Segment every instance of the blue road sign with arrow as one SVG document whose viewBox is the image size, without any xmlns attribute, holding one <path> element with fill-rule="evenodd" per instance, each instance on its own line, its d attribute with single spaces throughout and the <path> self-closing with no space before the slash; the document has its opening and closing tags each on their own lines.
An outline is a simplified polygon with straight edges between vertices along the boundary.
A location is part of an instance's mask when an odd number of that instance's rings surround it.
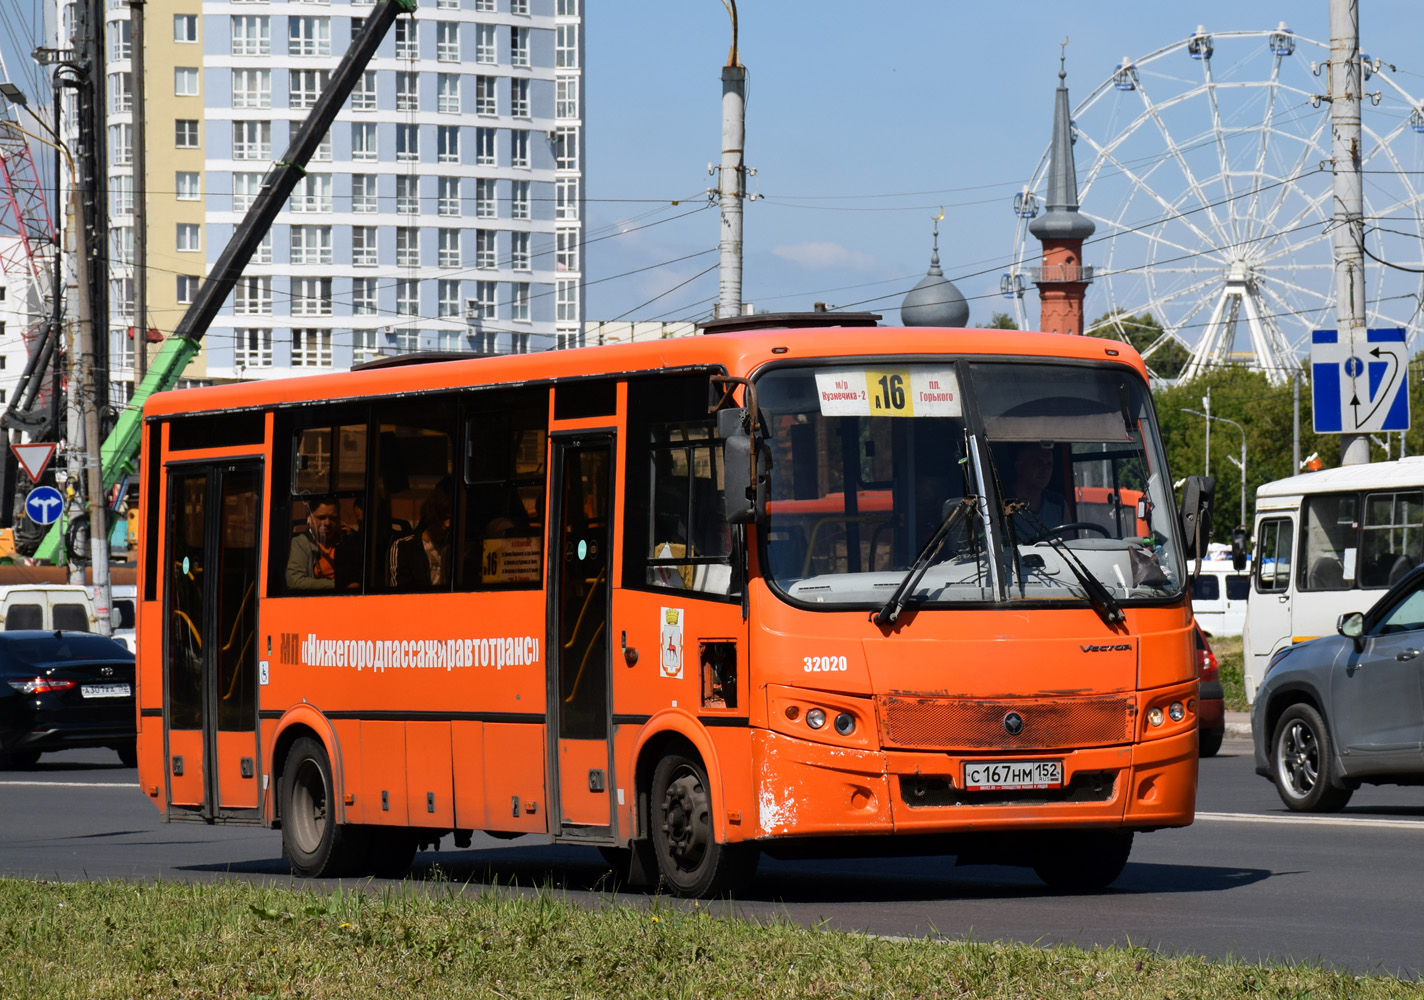
<svg viewBox="0 0 1424 1000">
<path fill-rule="evenodd" d="M 1406 331 L 1402 328 L 1368 329 L 1364 342 L 1352 344 L 1335 330 L 1317 330 L 1312 333 L 1312 369 L 1314 428 L 1317 433 L 1363 433 L 1375 431 L 1404 431 L 1410 426 L 1407 375 Z"/>
<path fill-rule="evenodd" d="M 25 512 L 30 519 L 39 525 L 50 525 L 59 518 L 64 502 L 63 497 L 56 488 L 48 486 L 37 486 L 29 492 L 25 500 Z"/>
</svg>

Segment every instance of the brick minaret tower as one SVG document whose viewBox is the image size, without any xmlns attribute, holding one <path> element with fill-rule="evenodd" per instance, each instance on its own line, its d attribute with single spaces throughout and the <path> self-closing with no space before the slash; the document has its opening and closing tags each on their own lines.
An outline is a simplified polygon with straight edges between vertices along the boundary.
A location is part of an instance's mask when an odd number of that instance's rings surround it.
<svg viewBox="0 0 1424 1000">
<path fill-rule="evenodd" d="M 1094 233 L 1095 227 L 1092 221 L 1079 213 L 1066 69 L 1061 58 L 1058 88 L 1056 94 L 1045 211 L 1030 223 L 1029 230 L 1041 242 L 1043 249 L 1042 265 L 1034 279 L 1039 288 L 1041 307 L 1040 329 L 1046 332 L 1081 335 L 1085 329 L 1083 305 L 1087 286 L 1092 282 L 1092 268 L 1083 266 L 1081 250 L 1083 241 Z"/>
</svg>

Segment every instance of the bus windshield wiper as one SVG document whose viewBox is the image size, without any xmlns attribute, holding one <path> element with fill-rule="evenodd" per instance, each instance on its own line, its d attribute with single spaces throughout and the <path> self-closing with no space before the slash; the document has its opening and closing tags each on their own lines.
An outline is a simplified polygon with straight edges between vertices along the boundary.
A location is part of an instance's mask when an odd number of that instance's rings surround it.
<svg viewBox="0 0 1424 1000">
<path fill-rule="evenodd" d="M 1004 504 L 1004 517 L 1011 518 L 1016 512 L 1025 515 L 1039 532 L 1041 540 L 1049 544 L 1062 556 L 1065 563 L 1081 585 L 1085 596 L 1104 623 L 1111 627 L 1125 621 L 1125 614 L 1102 582 L 1090 572 L 1062 538 L 1053 533 L 1052 529 L 1039 520 L 1023 501 L 1011 500 Z"/>
<path fill-rule="evenodd" d="M 938 528 L 925 543 L 908 572 L 884 606 L 872 615 L 872 620 L 879 625 L 894 624 L 906 602 L 928 568 L 932 560 L 959 522 L 977 504 L 979 497 L 968 495 L 953 503 L 953 507 L 945 516 Z"/>
</svg>

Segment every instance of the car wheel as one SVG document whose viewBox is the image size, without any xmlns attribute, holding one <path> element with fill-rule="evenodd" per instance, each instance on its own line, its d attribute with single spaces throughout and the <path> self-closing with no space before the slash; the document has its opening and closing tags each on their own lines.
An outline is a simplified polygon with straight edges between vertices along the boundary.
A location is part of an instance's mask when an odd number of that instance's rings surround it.
<svg viewBox="0 0 1424 1000">
<path fill-rule="evenodd" d="M 1046 835 L 1033 869 L 1040 879 L 1054 889 L 1073 892 L 1085 892 L 1105 888 L 1120 876 L 1126 865 L 1133 842 L 1133 831 L 1067 831 Z"/>
<path fill-rule="evenodd" d="M 0 752 L 0 770 L 8 769 L 17 770 L 26 770 L 34 767 L 41 756 L 41 751 L 12 751 Z"/>
<path fill-rule="evenodd" d="M 367 859 L 367 838 L 360 829 L 336 823 L 336 807 L 330 762 L 324 746 L 312 737 L 302 737 L 295 741 L 287 755 L 281 779 L 282 833 L 283 849 L 295 876 L 308 878 L 356 874 Z"/>
<path fill-rule="evenodd" d="M 750 845 L 718 843 L 715 838 L 709 784 L 705 770 L 698 760 L 672 753 L 660 761 L 654 771 L 652 787 L 652 839 L 657 870 L 663 884 L 677 896 L 704 898 L 726 894 L 741 886 L 754 873 L 760 852 Z"/>
<path fill-rule="evenodd" d="M 1273 781 L 1284 804 L 1293 811 L 1318 812 L 1332 812 L 1341 810 L 1351 798 L 1352 790 L 1335 787 L 1331 780 L 1334 774 L 1333 745 L 1323 717 L 1313 706 L 1304 703 L 1291 706 L 1282 715 L 1276 727 L 1272 743 L 1271 768 Z"/>
<path fill-rule="evenodd" d="M 1224 741 L 1224 726 L 1217 728 L 1199 730 L 1199 756 L 1204 757 L 1214 757 L 1219 751 Z"/>
</svg>

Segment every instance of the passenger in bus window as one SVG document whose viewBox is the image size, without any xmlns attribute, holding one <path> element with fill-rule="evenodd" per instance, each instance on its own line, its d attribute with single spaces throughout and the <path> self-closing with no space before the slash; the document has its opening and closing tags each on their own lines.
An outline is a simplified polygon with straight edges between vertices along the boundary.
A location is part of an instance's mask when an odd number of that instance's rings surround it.
<svg viewBox="0 0 1424 1000">
<path fill-rule="evenodd" d="M 338 504 L 330 498 L 308 498 L 307 530 L 292 539 L 286 570 L 286 581 L 289 591 L 334 589 L 336 584 L 336 548 L 340 538 L 340 521 Z"/>
<path fill-rule="evenodd" d="M 343 523 L 343 535 L 336 544 L 334 558 L 336 587 L 343 590 L 359 590 L 361 586 L 363 549 L 366 543 L 364 527 L 364 498 L 358 497 L 350 500 L 349 519 Z"/>
<path fill-rule="evenodd" d="M 398 590 L 412 590 L 442 587 L 448 582 L 451 569 L 450 550 L 452 511 L 450 500 L 442 490 L 436 489 L 429 494 L 422 504 L 420 518 L 415 531 L 392 542 L 389 554 L 389 578 L 391 586 Z"/>
<path fill-rule="evenodd" d="M 1013 481 L 1009 489 L 1010 496 L 1027 503 L 1027 512 L 1020 511 L 1014 514 L 1014 528 L 1019 542 L 1036 541 L 1048 536 L 1049 530 L 1065 523 L 1067 519 L 1065 501 L 1063 495 L 1049 488 L 1053 476 L 1055 450 L 1052 442 L 1028 442 L 1020 445 L 1015 452 L 1013 467 Z"/>
</svg>

